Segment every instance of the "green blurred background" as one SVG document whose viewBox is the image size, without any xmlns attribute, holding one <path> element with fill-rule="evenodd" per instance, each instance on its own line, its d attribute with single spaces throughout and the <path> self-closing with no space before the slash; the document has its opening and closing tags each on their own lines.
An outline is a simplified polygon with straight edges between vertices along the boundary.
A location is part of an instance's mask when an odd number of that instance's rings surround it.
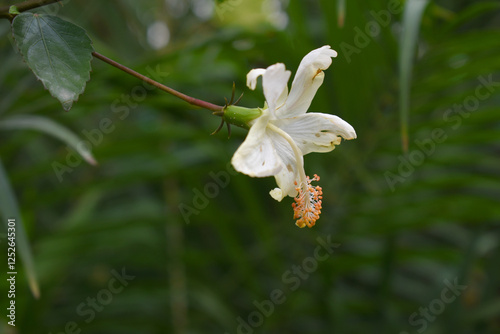
<svg viewBox="0 0 500 334">
<path fill-rule="evenodd" d="M 322 216 L 313 229 L 295 227 L 290 197 L 278 203 L 267 194 L 276 185 L 273 178 L 255 179 L 234 172 L 228 163 L 247 131 L 234 127 L 229 140 L 225 129 L 211 137 L 220 120 L 208 111 L 195 108 L 160 91 L 144 90 L 141 82 L 95 59 L 85 93 L 68 113 L 46 92 L 13 48 L 8 20 L 0 21 L 0 119 L 27 114 L 45 116 L 85 138 L 85 133 L 95 133 L 92 151 L 99 164 L 96 168 L 80 160 L 64 143 L 42 133 L 28 130 L 0 130 L 0 157 L 17 199 L 32 250 L 41 297 L 33 298 L 22 269 L 18 264 L 16 328 L 6 325 L 7 282 L 1 279 L 1 333 L 110 333 L 500 333 L 500 229 L 500 1 L 441 0 L 429 3 L 421 19 L 415 17 L 419 32 L 409 100 L 409 149 L 404 155 L 401 143 L 401 42 L 404 1 L 356 0 L 226 0 L 114 1 L 64 1 L 35 11 L 57 15 L 85 28 L 99 52 L 187 94 L 221 105 L 230 96 L 233 80 L 238 94 L 245 92 L 240 106 L 261 107 L 264 101 L 261 87 L 252 92 L 244 86 L 248 70 L 282 61 L 294 74 L 304 54 L 327 43 L 339 52 L 309 110 L 339 115 L 357 130 L 358 139 L 343 143 L 332 153 L 306 155 L 306 174 L 320 174 L 324 195 Z M 5 268 L 7 248 L 3 224 L 0 236 L 0 268 Z M 112 130 L 97 136 L 100 123 L 105 118 L 112 120 Z M 321 249 L 318 239 L 337 244 L 332 255 Z M 71 169 L 58 177 L 53 166 L 66 163 L 71 162 Z M 229 184 L 215 187 L 214 175 L 228 176 Z M 187 219 L 178 208 L 181 203 L 194 209 Z M 114 278 L 122 271 L 131 277 L 120 282 Z M 270 301 L 282 291 L 279 303 Z"/>
</svg>

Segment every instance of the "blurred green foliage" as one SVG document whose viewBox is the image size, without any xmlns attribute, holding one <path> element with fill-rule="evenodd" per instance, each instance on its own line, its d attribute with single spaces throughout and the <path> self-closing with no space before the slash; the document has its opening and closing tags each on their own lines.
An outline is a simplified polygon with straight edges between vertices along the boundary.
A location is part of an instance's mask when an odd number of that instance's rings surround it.
<svg viewBox="0 0 500 334">
<path fill-rule="evenodd" d="M 42 297 L 35 301 L 20 271 L 17 283 L 17 327 L 9 327 L 3 314 L 0 330 L 7 333 L 109 333 L 422 333 L 499 333 L 500 325 L 499 223 L 500 219 L 500 46 L 500 10 L 499 1 L 431 1 L 422 18 L 411 88 L 408 155 L 401 152 L 399 109 L 398 50 L 402 13 L 390 14 L 388 25 L 375 20 L 395 1 L 365 0 L 345 1 L 344 25 L 340 28 L 337 1 L 168 0 L 116 1 L 67 1 L 35 10 L 56 15 L 82 26 L 92 39 L 95 50 L 194 97 L 222 105 L 231 94 L 232 81 L 245 94 L 240 104 L 247 107 L 263 106 L 262 90 L 249 91 L 244 84 L 248 70 L 282 62 L 294 73 L 304 54 L 327 43 L 339 52 L 309 110 L 337 114 L 355 127 L 359 139 L 343 143 L 332 153 L 306 156 L 306 172 L 320 175 L 324 196 L 322 216 L 313 229 L 298 229 L 294 224 L 290 197 L 279 204 L 267 194 L 275 185 L 273 178 L 255 179 L 235 173 L 228 163 L 247 131 L 234 128 L 230 140 L 224 132 L 209 136 L 221 121 L 206 110 L 196 109 L 162 92 L 145 89 L 139 81 L 95 59 L 86 91 L 66 113 L 27 68 L 13 46 L 8 20 L 0 21 L 0 118 L 25 115 L 45 116 L 85 138 L 91 136 L 98 167 L 88 165 L 57 139 L 30 130 L 0 131 L 0 155 L 17 198 L 33 252 Z M 169 32 L 168 44 L 158 49 L 151 47 L 152 22 L 165 22 Z M 334 253 L 309 268 L 320 238 L 339 244 Z M 283 290 L 285 300 L 260 321 L 258 304 L 272 298 L 274 289 Z M 200 198 L 216 175 L 229 175 L 229 185 L 221 187 L 204 203 Z M 186 222 L 178 207 L 182 203 L 199 209 Z M 5 234 L 0 234 L 0 263 L 7 263 Z M 53 163 L 69 165 L 71 170 L 57 177 Z M 116 275 L 123 270 L 134 279 L 117 284 Z M 106 133 L 99 127 L 105 117 L 113 122 Z M 3 312 L 7 282 L 0 281 Z M 242 327 L 239 318 L 259 326 Z M 360 51 L 346 54 L 346 43 Z M 369 36 L 370 23 L 381 29 Z M 448 288 L 455 283 L 466 288 Z M 302 275 L 293 273 L 301 266 Z"/>
</svg>

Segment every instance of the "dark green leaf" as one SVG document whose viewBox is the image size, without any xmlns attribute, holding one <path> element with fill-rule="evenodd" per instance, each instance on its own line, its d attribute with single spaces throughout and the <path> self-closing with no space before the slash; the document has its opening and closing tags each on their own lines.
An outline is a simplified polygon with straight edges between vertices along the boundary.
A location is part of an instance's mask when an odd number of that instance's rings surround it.
<svg viewBox="0 0 500 334">
<path fill-rule="evenodd" d="M 61 102 L 65 110 L 69 110 L 73 103 L 84 90 L 86 82 L 90 79 L 90 62 L 93 50 L 90 39 L 83 29 L 71 23 L 54 16 L 28 13 L 23 13 L 15 17 L 12 24 L 13 35 L 20 50 L 27 64 L 50 92 L 55 97 Z"/>
</svg>

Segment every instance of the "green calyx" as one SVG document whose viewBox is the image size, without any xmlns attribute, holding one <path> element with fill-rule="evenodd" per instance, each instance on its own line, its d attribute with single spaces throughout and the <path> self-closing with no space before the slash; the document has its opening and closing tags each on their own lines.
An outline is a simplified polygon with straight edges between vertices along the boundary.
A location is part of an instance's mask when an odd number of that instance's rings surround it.
<svg viewBox="0 0 500 334">
<path fill-rule="evenodd" d="M 261 108 L 249 108 L 241 107 L 233 105 L 229 105 L 224 108 L 223 113 L 223 118 L 226 122 L 246 129 L 250 128 L 249 122 L 261 116 L 262 112 Z"/>
</svg>

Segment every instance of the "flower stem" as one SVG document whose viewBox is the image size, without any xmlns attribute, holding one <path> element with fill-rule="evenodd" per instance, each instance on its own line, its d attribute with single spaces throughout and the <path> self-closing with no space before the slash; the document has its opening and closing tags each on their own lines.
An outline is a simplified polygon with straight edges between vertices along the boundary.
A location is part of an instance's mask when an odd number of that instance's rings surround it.
<svg viewBox="0 0 500 334">
<path fill-rule="evenodd" d="M 194 98 L 177 91 L 154 80 L 139 73 L 109 58 L 103 55 L 96 52 L 92 52 L 92 55 L 108 64 L 113 66 L 155 87 L 179 98 L 183 100 L 192 105 L 198 106 L 212 111 L 221 111 L 225 108 L 223 106 L 219 106 L 205 101 Z"/>
</svg>

